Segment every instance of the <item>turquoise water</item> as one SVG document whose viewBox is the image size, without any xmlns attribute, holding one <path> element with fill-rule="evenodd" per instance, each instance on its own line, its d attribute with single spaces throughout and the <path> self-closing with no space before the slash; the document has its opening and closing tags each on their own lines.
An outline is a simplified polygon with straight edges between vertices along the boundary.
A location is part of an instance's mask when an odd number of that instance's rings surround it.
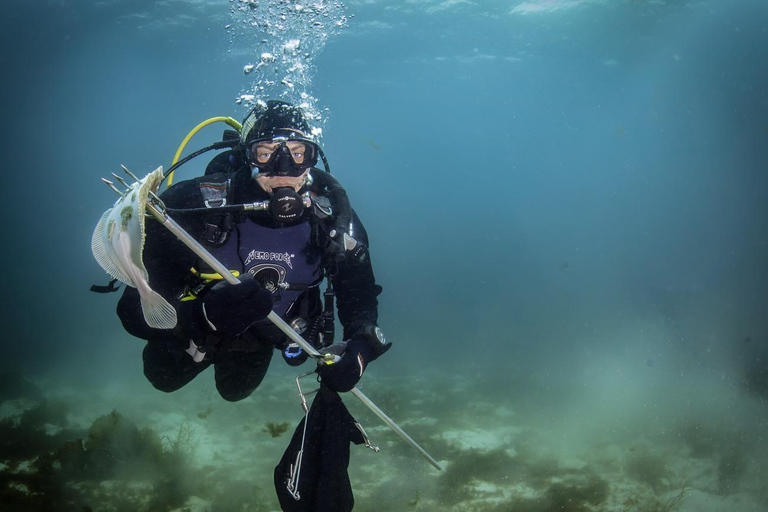
<svg viewBox="0 0 768 512">
<path fill-rule="evenodd" d="M 169 396 L 153 389 L 141 374 L 141 342 L 124 333 L 114 312 L 116 297 L 89 293 L 89 285 L 109 280 L 90 256 L 90 233 L 114 198 L 100 180 L 124 165 L 141 175 L 170 162 L 182 138 L 198 123 L 217 114 L 241 119 L 260 94 L 306 103 L 322 133 L 324 149 L 370 234 L 375 272 L 382 287 L 380 323 L 395 348 L 367 371 L 361 388 L 446 467 L 439 473 L 395 437 L 350 396 L 344 399 L 382 452 L 353 447 L 350 475 L 359 511 L 766 511 L 768 392 L 768 182 L 768 4 L 761 1 L 375 1 L 336 3 L 106 0 L 7 5 L 0 22 L 4 127 L 2 161 L 5 290 L 0 388 L 0 501 L 2 510 L 279 510 L 271 475 L 302 412 L 292 382 L 297 372 L 275 361 L 262 387 L 249 399 L 232 405 L 218 398 L 209 374 Z M 78 461 L 78 439 L 104 455 L 86 471 Z M 201 131 L 188 150 L 219 140 L 223 124 Z M 202 173 L 206 157 L 183 167 L 176 181 Z M 266 423 L 289 423 L 288 433 L 272 438 Z"/>
</svg>

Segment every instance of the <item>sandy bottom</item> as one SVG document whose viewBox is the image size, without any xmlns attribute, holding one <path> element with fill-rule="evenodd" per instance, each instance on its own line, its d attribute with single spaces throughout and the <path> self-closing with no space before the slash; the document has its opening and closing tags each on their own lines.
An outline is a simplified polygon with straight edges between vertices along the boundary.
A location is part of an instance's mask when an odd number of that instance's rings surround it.
<svg viewBox="0 0 768 512">
<path fill-rule="evenodd" d="M 579 396 L 565 390 L 496 375 L 492 381 L 481 374 L 446 377 L 450 372 L 405 379 L 369 372 L 360 388 L 444 465 L 438 472 L 386 427 L 350 394 L 343 400 L 380 450 L 378 454 L 362 446 L 352 446 L 350 474 L 358 511 L 523 512 L 527 511 L 746 512 L 768 511 L 768 450 L 766 444 L 768 406 L 734 392 L 698 408 L 684 397 L 626 405 L 619 396 Z M 293 380 L 297 370 L 284 368 L 274 369 L 254 396 L 238 403 L 226 403 L 214 391 L 211 375 L 203 374 L 189 386 L 173 394 L 158 393 L 140 378 L 85 387 L 37 379 L 30 382 L 8 373 L 3 378 L 0 466 L 0 506 L 1 510 L 152 511 L 280 511 L 272 480 L 273 470 L 303 414 Z"/>
</svg>

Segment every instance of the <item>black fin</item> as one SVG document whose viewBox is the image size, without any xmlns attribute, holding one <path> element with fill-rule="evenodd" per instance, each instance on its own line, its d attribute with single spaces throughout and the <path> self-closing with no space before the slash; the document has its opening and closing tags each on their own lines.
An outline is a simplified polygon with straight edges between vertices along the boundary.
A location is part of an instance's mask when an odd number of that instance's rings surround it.
<svg viewBox="0 0 768 512">
<path fill-rule="evenodd" d="M 105 286 L 97 285 L 93 285 L 90 287 L 90 291 L 98 293 L 106 293 L 115 292 L 119 290 L 120 286 L 115 286 L 115 283 L 119 280 L 114 279 L 109 282 L 109 284 Z"/>
</svg>

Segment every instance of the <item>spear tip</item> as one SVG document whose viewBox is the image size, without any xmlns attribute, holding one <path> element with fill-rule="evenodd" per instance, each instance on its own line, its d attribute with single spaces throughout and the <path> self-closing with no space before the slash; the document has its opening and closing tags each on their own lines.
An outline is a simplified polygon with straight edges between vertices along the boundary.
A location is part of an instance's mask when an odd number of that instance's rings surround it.
<svg viewBox="0 0 768 512">
<path fill-rule="evenodd" d="M 121 195 L 123 194 L 120 190 L 115 187 L 114 183 L 109 180 L 105 179 L 106 178 L 101 178 L 103 182 L 119 195 Z"/>
<path fill-rule="evenodd" d="M 138 182 L 139 180 L 125 165 L 121 164 L 120 163 L 121 168 L 132 178 L 136 181 Z"/>
</svg>

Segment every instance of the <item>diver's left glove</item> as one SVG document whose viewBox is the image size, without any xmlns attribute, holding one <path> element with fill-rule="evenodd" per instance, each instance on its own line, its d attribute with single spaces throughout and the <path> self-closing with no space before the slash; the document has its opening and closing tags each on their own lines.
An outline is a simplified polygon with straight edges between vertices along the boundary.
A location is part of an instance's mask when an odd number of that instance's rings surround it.
<svg viewBox="0 0 768 512">
<path fill-rule="evenodd" d="M 334 345 L 328 347 L 331 351 L 326 361 L 318 364 L 317 372 L 320 376 L 322 383 L 332 390 L 338 392 L 346 392 L 351 390 L 360 380 L 368 364 L 391 348 L 391 343 L 387 342 L 382 332 L 376 325 L 366 325 L 356 331 L 352 338 L 347 343 L 337 362 L 331 362 L 339 357 L 334 357 L 333 350 Z"/>
<path fill-rule="evenodd" d="M 203 296 L 201 308 L 204 318 L 211 330 L 230 336 L 236 335 L 242 332 L 255 322 L 263 319 L 271 312 L 273 305 L 272 294 L 261 286 L 259 282 L 248 273 L 240 277 L 241 284 L 233 285 L 226 282 L 217 283 Z"/>
</svg>

